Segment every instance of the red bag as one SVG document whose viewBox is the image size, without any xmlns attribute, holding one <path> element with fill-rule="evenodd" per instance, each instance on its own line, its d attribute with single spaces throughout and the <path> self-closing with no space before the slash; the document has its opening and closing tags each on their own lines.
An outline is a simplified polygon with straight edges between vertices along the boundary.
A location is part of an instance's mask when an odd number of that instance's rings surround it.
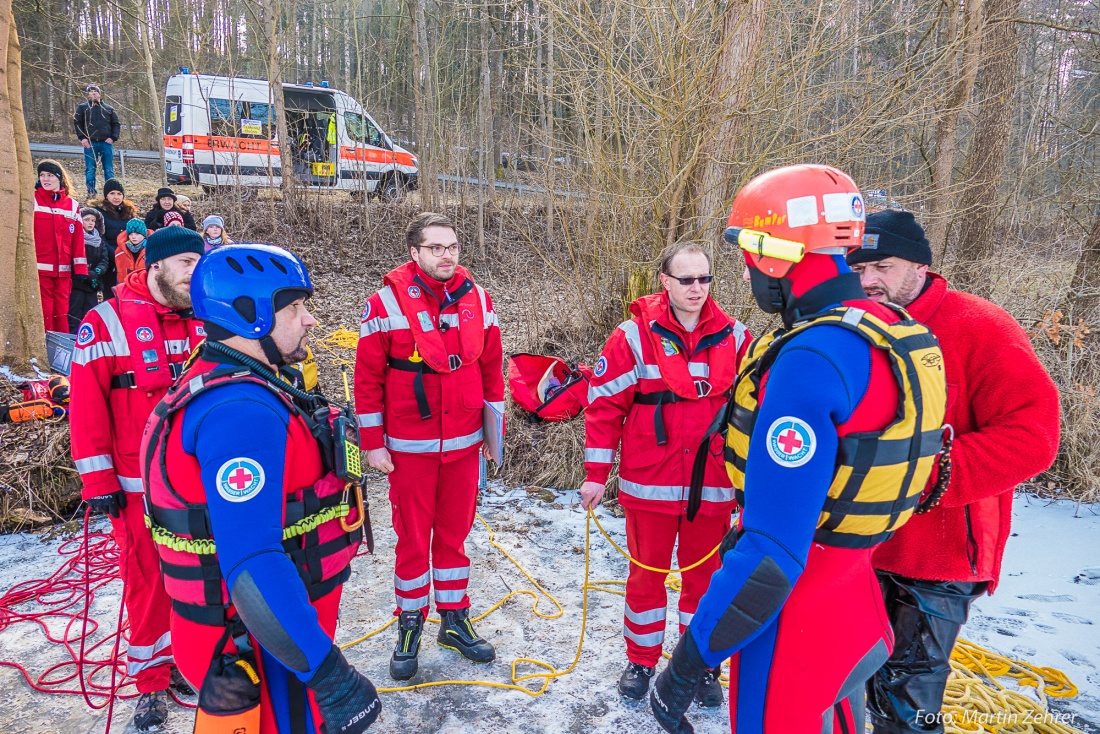
<svg viewBox="0 0 1100 734">
<path fill-rule="evenodd" d="M 581 413 L 588 404 L 588 390 L 593 371 L 587 365 L 577 364 L 574 369 L 564 360 L 558 357 L 519 353 L 508 358 L 508 384 L 513 401 L 520 407 L 535 414 L 539 418 L 550 421 L 562 421 L 570 419 Z"/>
</svg>

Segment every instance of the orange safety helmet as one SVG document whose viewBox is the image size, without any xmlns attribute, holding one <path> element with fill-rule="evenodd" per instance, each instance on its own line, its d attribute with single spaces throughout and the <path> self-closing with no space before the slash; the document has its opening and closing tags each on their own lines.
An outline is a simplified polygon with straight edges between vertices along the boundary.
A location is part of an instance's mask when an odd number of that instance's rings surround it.
<svg viewBox="0 0 1100 734">
<path fill-rule="evenodd" d="M 769 278 L 784 278 L 805 253 L 840 248 L 842 254 L 861 245 L 865 219 L 864 200 L 859 188 L 850 176 L 835 168 L 823 165 L 803 164 L 778 168 L 753 178 L 738 193 L 733 204 L 725 236 L 731 244 L 737 244 L 745 253 L 748 264 Z"/>
</svg>

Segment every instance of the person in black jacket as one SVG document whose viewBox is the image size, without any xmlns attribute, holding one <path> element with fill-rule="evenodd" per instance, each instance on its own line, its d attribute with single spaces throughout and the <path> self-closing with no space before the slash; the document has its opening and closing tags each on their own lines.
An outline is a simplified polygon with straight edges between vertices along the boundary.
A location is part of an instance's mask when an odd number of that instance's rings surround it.
<svg viewBox="0 0 1100 734">
<path fill-rule="evenodd" d="M 113 178 L 113 144 L 120 135 L 120 124 L 119 119 L 113 108 L 102 102 L 99 85 L 89 84 L 85 90 L 88 101 L 79 105 L 74 116 L 74 126 L 76 134 L 85 150 L 85 174 L 88 197 L 94 196 L 96 192 L 97 159 L 102 161 L 105 181 Z"/>
<path fill-rule="evenodd" d="M 102 299 L 105 293 L 104 278 L 109 271 L 113 260 L 113 247 L 104 236 L 104 218 L 98 209 L 82 206 L 80 213 L 83 227 L 88 271 L 88 275 L 74 275 L 69 305 L 68 317 L 70 333 L 75 333 L 82 320 Z"/>
<path fill-rule="evenodd" d="M 150 233 L 164 227 L 164 215 L 170 211 L 178 212 L 182 217 L 186 227 L 197 232 L 198 228 L 191 213 L 183 209 L 176 204 L 177 198 L 176 194 L 168 186 L 158 189 L 157 196 L 157 202 L 145 216 L 145 223 Z"/>
<path fill-rule="evenodd" d="M 126 225 L 129 220 L 140 216 L 137 204 L 125 198 L 125 191 L 121 182 L 113 178 L 107 180 L 103 187 L 103 198 L 92 201 L 89 205 L 95 208 L 103 215 L 105 228 L 104 235 L 110 254 L 110 267 L 102 279 L 105 294 L 109 294 L 118 282 L 117 270 L 114 261 L 114 250 L 126 240 Z"/>
</svg>

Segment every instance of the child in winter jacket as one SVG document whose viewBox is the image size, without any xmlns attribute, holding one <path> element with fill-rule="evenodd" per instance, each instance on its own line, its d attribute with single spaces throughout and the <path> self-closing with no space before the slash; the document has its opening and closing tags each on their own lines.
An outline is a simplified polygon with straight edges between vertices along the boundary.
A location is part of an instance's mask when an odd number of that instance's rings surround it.
<svg viewBox="0 0 1100 734">
<path fill-rule="evenodd" d="M 167 225 L 163 219 L 168 212 L 176 212 L 183 217 L 183 226 L 193 230 L 199 231 L 192 215 L 177 205 L 177 196 L 169 187 L 162 187 L 157 194 L 157 202 L 146 215 L 145 223 L 150 233 Z"/>
<path fill-rule="evenodd" d="M 88 275 L 74 275 L 68 315 L 70 332 L 74 333 L 86 314 L 100 302 L 105 291 L 104 276 L 111 271 L 113 260 L 113 249 L 105 238 L 105 225 L 103 216 L 99 210 L 91 207 L 83 207 L 80 211 L 87 261 Z"/>
<path fill-rule="evenodd" d="M 224 219 L 219 215 L 210 215 L 205 218 L 202 224 L 203 229 L 202 231 L 206 253 L 222 245 L 233 244 L 233 242 L 224 231 Z"/>
<path fill-rule="evenodd" d="M 144 222 L 135 218 L 127 223 L 124 237 L 120 236 L 118 246 L 115 255 L 116 266 L 120 283 L 125 281 L 131 273 L 145 268 L 145 242 L 148 232 Z"/>
<path fill-rule="evenodd" d="M 125 197 L 124 185 L 118 180 L 113 178 L 106 181 L 103 187 L 103 199 L 92 201 L 89 205 L 99 210 L 103 216 L 105 229 L 103 235 L 110 247 L 108 248 L 112 261 L 110 269 L 102 279 L 104 293 L 110 293 L 118 281 L 113 261 L 114 250 L 118 243 L 120 233 L 124 239 L 126 223 L 131 219 L 139 216 L 138 209 L 134 203 Z"/>
<path fill-rule="evenodd" d="M 80 216 L 80 205 L 70 195 L 72 184 L 68 174 L 57 161 L 47 159 L 40 162 L 37 168 L 38 180 L 35 184 L 33 226 L 40 294 L 45 330 L 65 333 L 69 331 L 69 304 L 73 275 L 87 275 L 83 228 Z"/>
</svg>

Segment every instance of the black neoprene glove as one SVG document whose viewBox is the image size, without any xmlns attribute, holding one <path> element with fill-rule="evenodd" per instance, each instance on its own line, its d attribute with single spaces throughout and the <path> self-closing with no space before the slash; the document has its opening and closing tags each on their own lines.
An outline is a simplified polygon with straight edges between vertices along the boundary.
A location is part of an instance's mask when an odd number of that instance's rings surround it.
<svg viewBox="0 0 1100 734">
<path fill-rule="evenodd" d="M 121 514 L 121 509 L 127 507 L 127 500 L 124 491 L 119 491 L 107 495 L 91 498 L 87 500 L 88 505 L 91 507 L 93 514 L 107 514 L 116 519 L 120 518 Z"/>
<path fill-rule="evenodd" d="M 658 723 L 664 730 L 673 734 L 693 734 L 694 729 L 685 715 L 708 668 L 700 657 L 689 628 L 680 638 L 668 665 L 657 678 L 650 695 L 651 708 Z"/>
<path fill-rule="evenodd" d="M 339 648 L 334 644 L 329 653 L 307 685 L 313 692 L 323 720 L 322 734 L 363 734 L 381 713 L 381 702 L 372 683 L 348 664 Z"/>
</svg>

